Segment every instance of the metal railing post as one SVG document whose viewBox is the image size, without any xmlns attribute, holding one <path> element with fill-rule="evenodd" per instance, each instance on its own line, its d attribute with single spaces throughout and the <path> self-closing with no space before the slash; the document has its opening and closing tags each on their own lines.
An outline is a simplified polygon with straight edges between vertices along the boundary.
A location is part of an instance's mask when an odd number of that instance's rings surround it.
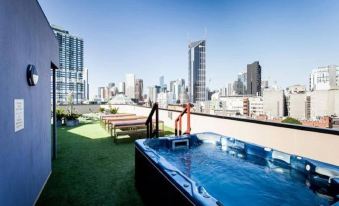
<svg viewBox="0 0 339 206">
<path fill-rule="evenodd" d="M 156 103 L 155 102 L 150 113 L 147 119 L 145 124 L 147 125 L 147 138 L 151 138 L 155 135 L 157 137 L 159 137 L 159 117 L 158 104 Z M 156 116 L 155 123 L 156 124 L 155 127 L 156 131 L 154 133 L 153 130 L 153 116 L 154 112 Z"/>
<path fill-rule="evenodd" d="M 159 115 L 158 104 L 156 104 L 156 121 L 155 119 L 156 123 L 156 136 L 158 139 L 159 135 Z"/>
<path fill-rule="evenodd" d="M 187 114 L 187 128 L 185 132 L 185 134 L 190 134 L 191 128 L 190 114 L 191 104 L 189 103 L 187 104 L 186 104 L 184 109 L 179 115 L 175 121 L 175 135 L 178 136 L 182 135 L 182 117 L 186 112 Z"/>
<path fill-rule="evenodd" d="M 190 108 L 190 103 L 188 103 L 186 107 L 187 117 L 187 125 L 186 134 L 190 134 L 191 129 L 190 116 L 190 112 L 191 106 Z"/>
</svg>

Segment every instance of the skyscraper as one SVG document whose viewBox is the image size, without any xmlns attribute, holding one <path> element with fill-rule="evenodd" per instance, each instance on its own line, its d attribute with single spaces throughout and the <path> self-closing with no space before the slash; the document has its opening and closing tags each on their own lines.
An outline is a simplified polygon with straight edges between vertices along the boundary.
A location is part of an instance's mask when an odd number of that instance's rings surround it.
<svg viewBox="0 0 339 206">
<path fill-rule="evenodd" d="M 164 86 L 164 76 L 160 76 L 159 80 L 159 84 L 161 88 L 162 90 Z"/>
<path fill-rule="evenodd" d="M 330 65 L 328 66 L 320 67 L 316 69 L 312 70 L 311 74 L 310 75 L 309 87 L 310 91 L 321 90 L 339 89 L 339 66 L 334 65 Z"/>
<path fill-rule="evenodd" d="M 173 92 L 175 99 L 175 100 L 179 100 L 181 94 L 184 93 L 185 89 L 185 80 L 183 79 L 177 79 L 174 85 L 174 89 Z"/>
<path fill-rule="evenodd" d="M 256 61 L 251 64 L 247 64 L 247 94 L 252 95 L 256 95 L 261 96 L 261 67 L 259 63 L 259 61 Z"/>
<path fill-rule="evenodd" d="M 156 102 L 157 102 L 158 93 L 159 94 L 161 89 L 160 86 L 155 85 L 151 87 L 148 87 L 148 101 L 152 104 L 154 104 Z"/>
<path fill-rule="evenodd" d="M 136 79 L 135 84 L 135 98 L 139 100 L 139 101 L 143 100 L 143 80 L 141 79 Z"/>
<path fill-rule="evenodd" d="M 133 99 L 135 99 L 135 75 L 133 74 L 126 74 L 125 92 L 125 95 L 130 98 Z"/>
<path fill-rule="evenodd" d="M 83 45 L 84 43 L 82 38 L 70 35 L 68 31 L 61 28 L 53 25 L 52 28 L 55 34 L 59 44 L 59 68 L 56 72 L 56 98 L 57 104 L 63 104 L 67 103 L 67 97 L 69 94 L 73 94 L 73 103 L 79 104 L 83 101 L 84 97 L 84 89 L 83 72 L 84 68 L 83 59 Z"/>
<path fill-rule="evenodd" d="M 239 72 L 237 79 L 233 84 L 233 89 L 236 95 L 242 95 L 246 94 L 247 80 L 247 73 L 245 72 L 241 72 L 240 74 Z"/>
<path fill-rule="evenodd" d="M 122 94 L 125 94 L 125 82 L 120 82 L 118 86 L 118 92 Z"/>
<path fill-rule="evenodd" d="M 189 47 L 188 56 L 189 63 L 188 70 L 188 93 L 190 102 L 205 101 L 207 100 L 206 91 L 206 42 L 205 40 L 201 40 L 199 41 L 193 42 L 189 44 L 188 49 Z"/>
<path fill-rule="evenodd" d="M 106 87 L 99 87 L 98 90 L 98 95 L 97 95 L 100 100 L 103 101 L 104 101 L 108 100 L 109 96 L 109 89 Z"/>
</svg>

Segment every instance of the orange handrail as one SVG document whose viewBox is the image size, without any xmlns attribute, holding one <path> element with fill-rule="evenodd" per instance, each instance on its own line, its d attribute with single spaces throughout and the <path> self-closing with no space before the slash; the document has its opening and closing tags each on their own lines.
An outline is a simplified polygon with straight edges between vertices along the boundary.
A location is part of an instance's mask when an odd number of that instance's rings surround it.
<svg viewBox="0 0 339 206">
<path fill-rule="evenodd" d="M 183 134 L 190 134 L 191 128 L 190 116 L 191 104 L 189 103 L 188 102 L 185 106 L 184 110 L 182 111 L 176 119 L 175 122 L 175 135 L 177 136 L 181 136 L 182 134 L 182 117 L 186 112 L 187 116 L 187 125 L 186 132 Z M 178 125 L 179 123 L 179 127 Z"/>
</svg>

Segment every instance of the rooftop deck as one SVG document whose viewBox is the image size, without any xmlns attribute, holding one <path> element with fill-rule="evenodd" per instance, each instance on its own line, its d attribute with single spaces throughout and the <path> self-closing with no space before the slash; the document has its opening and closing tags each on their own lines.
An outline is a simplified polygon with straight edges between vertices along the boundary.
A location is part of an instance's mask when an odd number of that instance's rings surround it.
<svg viewBox="0 0 339 206">
<path fill-rule="evenodd" d="M 135 187 L 134 174 L 135 170 L 134 161 L 135 154 L 133 142 L 119 144 L 115 144 L 109 133 L 102 127 L 98 121 L 90 121 L 74 128 L 64 127 L 58 128 L 58 159 L 53 162 L 53 171 L 38 201 L 37 205 L 144 205 Z M 250 142 L 284 152 L 338 165 L 337 152 L 338 138 L 337 133 L 329 130 L 305 127 L 298 127 L 293 125 L 277 124 L 207 115 L 191 113 L 192 133 L 197 133 L 201 131 L 210 131 L 217 132 L 229 137 L 237 137 L 241 140 Z M 123 105 L 119 105 L 119 109 L 124 113 L 131 113 L 146 116 L 151 108 Z M 171 125 L 178 112 L 164 109 L 159 112 L 160 119 L 167 125 Z M 165 135 L 171 134 L 170 129 L 165 127 Z M 139 134 L 141 139 L 146 135 Z"/>
<path fill-rule="evenodd" d="M 49 179 L 41 195 L 37 205 L 143 205 L 134 185 L 134 143 L 114 144 L 109 134 L 100 126 L 99 122 L 90 122 L 74 128 L 62 127 L 58 129 L 58 156 L 57 160 L 53 161 L 53 169 Z"/>
</svg>

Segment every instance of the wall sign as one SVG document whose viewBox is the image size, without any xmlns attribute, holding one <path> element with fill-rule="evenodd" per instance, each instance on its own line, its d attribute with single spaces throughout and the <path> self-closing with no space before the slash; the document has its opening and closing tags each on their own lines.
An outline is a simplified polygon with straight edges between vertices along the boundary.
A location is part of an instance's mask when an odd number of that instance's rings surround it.
<svg viewBox="0 0 339 206">
<path fill-rule="evenodd" d="M 14 102 L 14 120 L 15 132 L 19 131 L 23 129 L 24 129 L 24 99 L 15 99 Z"/>
</svg>

